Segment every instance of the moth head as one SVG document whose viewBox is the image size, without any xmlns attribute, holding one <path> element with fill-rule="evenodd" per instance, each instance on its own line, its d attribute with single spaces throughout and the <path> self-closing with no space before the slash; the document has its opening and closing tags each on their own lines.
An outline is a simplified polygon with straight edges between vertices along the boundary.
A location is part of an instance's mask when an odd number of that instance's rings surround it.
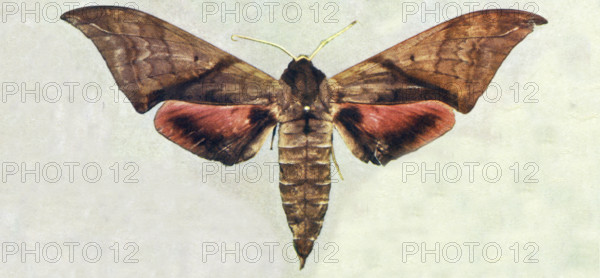
<svg viewBox="0 0 600 278">
<path fill-rule="evenodd" d="M 311 60 L 305 55 L 303 55 L 298 57 L 299 58 L 293 60 L 288 64 L 288 68 L 294 71 L 306 71 L 310 70 L 313 65 Z"/>
<path fill-rule="evenodd" d="M 311 60 L 309 56 L 305 55 L 301 54 L 303 55 L 300 55 L 293 59 L 296 61 L 302 60 L 306 60 L 310 61 Z"/>
<path fill-rule="evenodd" d="M 273 46 L 283 51 L 288 55 L 294 59 L 294 61 L 299 61 L 304 59 L 310 61 L 314 58 L 314 57 L 326 44 L 349 29 L 358 22 L 355 20 L 343 29 L 326 39 L 322 41 L 319 46 L 315 49 L 311 55 L 302 55 L 296 56 L 292 54 L 282 46 L 274 43 L 263 40 L 257 39 L 250 37 L 238 35 L 232 35 L 231 38 L 233 41 L 237 41 L 236 38 L 240 38 L 258 42 Z"/>
</svg>

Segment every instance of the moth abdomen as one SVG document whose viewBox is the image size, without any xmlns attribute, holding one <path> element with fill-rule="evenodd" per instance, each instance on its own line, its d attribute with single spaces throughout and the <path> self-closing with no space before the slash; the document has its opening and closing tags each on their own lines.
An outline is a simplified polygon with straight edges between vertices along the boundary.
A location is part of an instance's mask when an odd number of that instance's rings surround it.
<svg viewBox="0 0 600 278">
<path fill-rule="evenodd" d="M 311 132 L 305 133 L 305 119 L 281 123 L 279 135 L 280 192 L 283 206 L 289 226 L 293 234 L 295 248 L 302 267 L 306 258 L 312 250 L 314 242 L 319 235 L 328 205 L 331 182 L 331 169 L 330 165 L 331 147 L 332 122 L 316 119 L 309 119 L 308 124 Z"/>
</svg>

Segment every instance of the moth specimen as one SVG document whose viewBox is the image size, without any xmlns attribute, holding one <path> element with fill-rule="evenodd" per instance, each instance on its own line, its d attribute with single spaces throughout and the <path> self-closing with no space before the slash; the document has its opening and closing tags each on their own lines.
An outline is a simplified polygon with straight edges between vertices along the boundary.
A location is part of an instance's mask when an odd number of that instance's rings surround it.
<svg viewBox="0 0 600 278">
<path fill-rule="evenodd" d="M 317 51 L 334 37 L 324 41 L 311 56 L 294 56 L 287 52 L 293 58 L 279 80 L 208 43 L 154 16 L 128 8 L 98 6 L 71 10 L 60 17 L 76 27 L 92 40 L 102 55 L 118 85 L 139 113 L 144 113 L 159 103 L 165 102 L 157 112 L 154 122 L 158 132 L 182 147 L 203 158 L 232 165 L 252 158 L 272 131 L 279 125 L 278 141 L 280 173 L 280 190 L 283 206 L 302 268 L 321 229 L 329 200 L 333 127 L 337 129 L 354 155 L 364 162 L 383 165 L 430 142 L 450 130 L 454 123 L 453 108 L 463 113 L 469 112 L 487 87 L 499 66 L 515 45 L 533 31 L 534 25 L 548 23 L 544 18 L 528 12 L 513 10 L 489 10 L 467 14 L 438 25 L 388 49 L 328 79 L 311 61 Z"/>
</svg>

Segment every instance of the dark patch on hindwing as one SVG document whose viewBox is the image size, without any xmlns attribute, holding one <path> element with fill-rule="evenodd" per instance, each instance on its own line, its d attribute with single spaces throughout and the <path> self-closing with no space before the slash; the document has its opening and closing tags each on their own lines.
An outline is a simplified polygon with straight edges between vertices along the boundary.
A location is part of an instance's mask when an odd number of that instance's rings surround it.
<svg viewBox="0 0 600 278">
<path fill-rule="evenodd" d="M 374 150 L 366 143 L 372 140 L 369 139 L 367 135 L 360 127 L 363 123 L 363 116 L 358 108 L 353 106 L 351 107 L 341 109 L 337 115 L 335 120 L 342 124 L 345 129 L 356 138 L 358 138 L 358 142 L 363 149 L 363 153 L 368 156 L 366 158 L 373 163 L 377 165 L 381 165 L 379 161 L 375 155 Z"/>
<path fill-rule="evenodd" d="M 197 126 L 195 120 L 190 117 L 190 116 L 184 115 L 178 116 L 170 119 L 174 129 L 178 130 L 182 135 L 187 137 L 195 143 L 199 142 L 204 140 L 204 145 L 211 146 L 209 143 L 222 140 L 223 136 L 219 134 L 213 134 L 213 136 L 209 133 L 201 133 L 201 127 Z"/>
<path fill-rule="evenodd" d="M 386 158 L 381 160 L 387 161 L 389 158 L 393 158 L 394 154 L 406 152 L 405 148 L 419 139 L 419 136 L 426 134 L 432 129 L 436 128 L 437 122 L 441 119 L 436 114 L 415 115 L 405 127 L 405 128 L 397 130 L 397 132 L 388 132 L 384 134 L 384 141 L 390 149 L 385 153 L 392 154 L 388 155 L 384 154 Z"/>
<path fill-rule="evenodd" d="M 185 137 L 190 140 L 195 144 L 204 146 L 208 151 L 208 153 L 212 153 L 219 149 L 219 143 L 224 140 L 224 136 L 218 133 L 204 132 L 201 126 L 197 125 L 197 120 L 187 115 L 182 115 L 174 117 L 170 120 L 173 126 L 173 129 L 177 130 L 181 134 L 179 135 Z"/>
<path fill-rule="evenodd" d="M 262 109 L 258 108 L 252 108 L 250 111 L 248 118 L 249 118 L 249 123 L 251 124 L 270 123 L 275 121 L 274 117 L 271 114 L 269 110 Z"/>
</svg>

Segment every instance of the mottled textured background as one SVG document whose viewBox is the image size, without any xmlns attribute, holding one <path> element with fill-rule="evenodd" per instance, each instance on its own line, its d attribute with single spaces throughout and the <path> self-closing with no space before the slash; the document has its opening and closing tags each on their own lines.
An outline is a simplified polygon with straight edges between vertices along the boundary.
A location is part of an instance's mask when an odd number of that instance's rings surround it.
<svg viewBox="0 0 600 278">
<path fill-rule="evenodd" d="M 383 168 L 364 164 L 353 157 L 336 133 L 334 147 L 345 180 L 333 183 L 330 206 L 318 244 L 301 273 L 290 245 L 291 237 L 280 202 L 277 181 L 277 152 L 268 150 L 268 142 L 254 160 L 229 169 L 199 158 L 164 139 L 154 129 L 152 121 L 156 108 L 144 115 L 137 114 L 116 89 L 112 76 L 94 45 L 77 30 L 57 18 L 75 2 L 2 2 L 0 73 L 1 92 L 0 153 L 2 180 L 0 187 L 0 277 L 226 277 L 236 275 L 252 277 L 329 277 L 368 276 L 437 277 L 523 276 L 536 277 L 590 277 L 599 275 L 599 186 L 598 107 L 600 103 L 598 1 L 585 0 L 576 4 L 518 1 L 496 1 L 494 6 L 535 11 L 549 20 L 549 25 L 540 26 L 510 54 L 493 80 L 494 86 L 468 115 L 457 115 L 457 124 L 447 135 Z M 282 44 L 295 54 L 311 53 L 320 41 L 357 19 L 360 23 L 328 45 L 313 61 L 328 77 L 459 13 L 486 8 L 482 5 L 445 1 L 328 1 L 265 3 L 240 2 L 238 23 L 231 13 L 222 22 L 223 8 L 234 10 L 234 2 L 177 1 L 164 3 L 145 1 L 128 4 L 179 26 L 278 78 L 291 59 L 277 49 L 248 41 L 231 42 L 230 34 L 248 35 Z M 295 17 L 294 6 L 303 12 L 298 22 L 291 22 Z M 206 8 L 220 8 L 216 15 L 206 15 Z M 288 8 L 288 19 L 281 14 L 284 7 Z M 471 178 L 469 165 L 477 165 Z M 256 18 L 256 7 L 261 7 L 261 16 Z M 269 5 L 275 10 L 269 20 Z M 113 5 L 115 1 L 96 1 Z"/>
</svg>

